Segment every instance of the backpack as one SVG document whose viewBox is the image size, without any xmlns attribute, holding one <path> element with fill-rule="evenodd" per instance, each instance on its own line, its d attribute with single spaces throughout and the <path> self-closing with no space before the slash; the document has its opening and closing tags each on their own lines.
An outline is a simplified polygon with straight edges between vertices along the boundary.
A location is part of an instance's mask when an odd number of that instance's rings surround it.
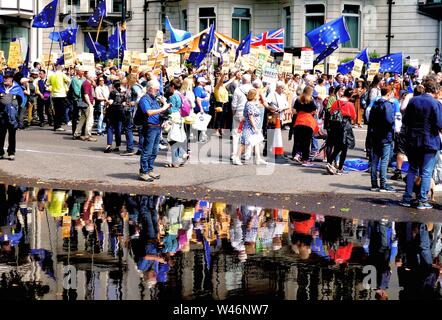
<svg viewBox="0 0 442 320">
<path fill-rule="evenodd" d="M 329 122 L 334 123 L 339 123 L 339 124 L 343 122 L 343 116 L 341 110 L 341 105 L 339 100 L 337 101 L 338 105 L 338 109 L 337 110 L 333 110 L 330 114 Z"/>
<path fill-rule="evenodd" d="M 142 126 L 147 123 L 149 116 L 144 112 L 143 111 L 140 105 L 139 104 L 135 112 L 135 114 L 133 120 L 134 125 L 137 126 Z M 149 102 L 150 105 L 152 102 L 151 98 L 147 95 L 145 95 L 147 98 Z"/>
<path fill-rule="evenodd" d="M 181 93 L 179 93 L 179 95 L 181 99 L 181 104 L 180 113 L 182 117 L 186 117 L 190 115 L 191 110 L 191 106 L 189 100 Z"/>
</svg>

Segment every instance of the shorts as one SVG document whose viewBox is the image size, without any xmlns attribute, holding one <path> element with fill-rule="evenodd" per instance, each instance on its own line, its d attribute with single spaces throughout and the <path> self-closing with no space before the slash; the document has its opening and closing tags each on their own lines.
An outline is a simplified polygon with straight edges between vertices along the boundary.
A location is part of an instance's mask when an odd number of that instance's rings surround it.
<svg viewBox="0 0 442 320">
<path fill-rule="evenodd" d="M 398 133 L 395 133 L 394 140 L 394 152 L 395 154 L 400 153 L 405 155 L 406 154 L 405 149 L 405 134 L 402 132 Z"/>
</svg>

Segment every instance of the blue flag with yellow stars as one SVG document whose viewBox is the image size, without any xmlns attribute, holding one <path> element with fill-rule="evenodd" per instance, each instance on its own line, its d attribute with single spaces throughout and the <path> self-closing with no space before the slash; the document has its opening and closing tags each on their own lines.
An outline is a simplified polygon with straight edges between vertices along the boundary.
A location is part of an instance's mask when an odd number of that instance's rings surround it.
<svg viewBox="0 0 442 320">
<path fill-rule="evenodd" d="M 398 53 L 395 53 L 383 56 L 383 57 L 370 60 L 370 62 L 379 62 L 380 64 L 380 72 L 388 72 L 402 74 L 403 70 L 403 57 L 402 52 Z"/>
<path fill-rule="evenodd" d="M 94 12 L 89 18 L 87 21 L 87 24 L 92 27 L 98 27 L 101 19 L 105 18 L 106 16 L 106 1 L 104 0 L 100 0 Z"/>
<path fill-rule="evenodd" d="M 63 46 L 67 46 L 76 43 L 76 38 L 78 27 L 72 28 L 73 27 L 69 27 L 65 29 L 65 30 L 57 32 L 50 32 L 49 37 L 52 41 L 58 42 L 62 42 Z"/>
<path fill-rule="evenodd" d="M 35 17 L 32 24 L 32 27 L 37 28 L 47 28 L 54 27 L 55 20 L 56 16 L 56 12 L 58 3 L 58 0 L 54 0 L 43 8 L 43 10 L 36 16 Z"/>
<path fill-rule="evenodd" d="M 251 31 L 241 42 L 237 49 L 236 48 L 235 61 L 236 61 L 240 53 L 241 53 L 241 55 L 249 54 L 250 53 L 251 39 L 251 33 L 252 35 Z"/>
<path fill-rule="evenodd" d="M 344 17 L 342 16 L 321 26 L 313 30 L 306 33 L 306 37 L 308 38 L 313 49 L 315 54 L 318 54 L 322 52 L 336 40 L 338 39 L 338 43 L 344 43 L 351 40 L 349 33 L 346 26 Z"/>
<path fill-rule="evenodd" d="M 334 51 L 338 49 L 338 39 L 336 39 L 323 51 L 320 53 L 314 61 L 313 66 L 315 66 L 317 65 L 327 57 L 333 53 Z"/>
</svg>

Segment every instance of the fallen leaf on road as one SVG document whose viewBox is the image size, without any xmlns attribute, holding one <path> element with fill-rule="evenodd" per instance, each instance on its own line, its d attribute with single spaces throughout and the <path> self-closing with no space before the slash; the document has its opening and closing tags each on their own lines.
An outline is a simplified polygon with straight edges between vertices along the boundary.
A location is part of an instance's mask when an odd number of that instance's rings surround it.
<svg viewBox="0 0 442 320">
<path fill-rule="evenodd" d="M 337 207 L 335 206 L 331 206 L 330 209 L 335 209 Z"/>
<path fill-rule="evenodd" d="M 340 211 L 343 212 L 349 212 L 350 210 L 350 208 L 341 208 Z"/>
</svg>

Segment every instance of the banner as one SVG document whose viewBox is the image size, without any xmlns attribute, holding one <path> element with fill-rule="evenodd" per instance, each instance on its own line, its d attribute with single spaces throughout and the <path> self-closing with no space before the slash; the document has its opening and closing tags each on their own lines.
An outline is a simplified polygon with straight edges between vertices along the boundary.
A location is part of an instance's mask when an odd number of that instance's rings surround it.
<svg viewBox="0 0 442 320">
<path fill-rule="evenodd" d="M 354 58 L 354 66 L 352 71 L 351 74 L 353 77 L 354 78 L 358 78 L 360 77 L 362 73 L 362 69 L 364 65 L 364 62 L 361 60 L 356 58 L 355 60 Z"/>
<path fill-rule="evenodd" d="M 69 46 L 64 46 L 64 65 L 67 67 L 74 67 L 75 65 L 75 61 L 73 45 L 67 45 Z"/>
<path fill-rule="evenodd" d="M 370 67 L 368 71 L 368 76 L 367 80 L 370 82 L 373 81 L 374 77 L 379 73 L 380 65 L 380 63 L 370 63 Z"/>
<path fill-rule="evenodd" d="M 21 51 L 21 46 L 19 41 L 13 41 L 15 42 L 10 42 L 8 58 L 8 65 L 10 68 L 17 69 L 19 65 L 23 63 Z"/>
<path fill-rule="evenodd" d="M 334 76 L 337 74 L 338 64 L 338 59 L 334 56 L 330 56 L 329 59 L 329 69 L 328 74 Z"/>
<path fill-rule="evenodd" d="M 304 48 L 301 52 L 301 69 L 304 70 L 311 70 L 313 69 L 314 55 L 314 51 L 310 49 L 308 50 L 304 50 Z"/>
</svg>

